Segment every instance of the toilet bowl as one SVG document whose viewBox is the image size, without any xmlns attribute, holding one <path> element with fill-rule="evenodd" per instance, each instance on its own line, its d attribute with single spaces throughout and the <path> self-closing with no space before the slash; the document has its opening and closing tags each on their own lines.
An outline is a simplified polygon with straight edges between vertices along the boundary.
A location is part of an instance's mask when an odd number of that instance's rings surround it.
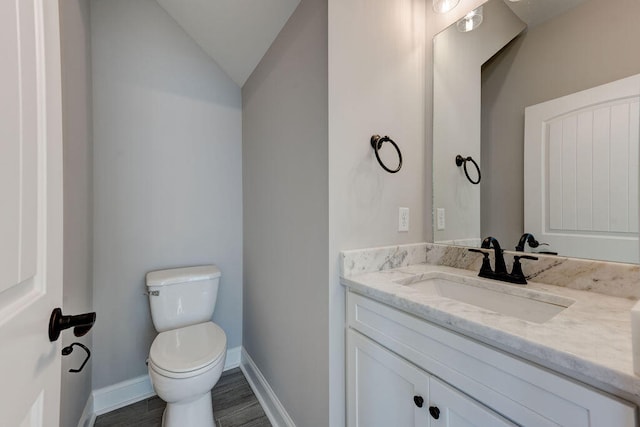
<svg viewBox="0 0 640 427">
<path fill-rule="evenodd" d="M 149 373 L 153 387 L 159 397 L 167 403 L 163 419 L 163 427 L 169 427 L 176 425 L 199 427 L 210 427 L 214 425 L 211 398 L 211 390 L 221 376 L 226 356 L 226 337 L 221 328 L 210 322 L 160 333 L 151 346 L 149 361 Z"/>
<path fill-rule="evenodd" d="M 159 333 L 152 343 L 149 355 L 148 370 L 152 385 L 158 396 L 167 403 L 163 417 L 163 427 L 214 427 L 214 419 L 211 398 L 211 390 L 220 378 L 225 363 L 227 343 L 225 332 L 210 320 L 215 304 L 220 273 L 216 266 L 201 266 L 152 272 L 147 275 L 147 285 L 149 290 L 152 318 Z"/>
</svg>

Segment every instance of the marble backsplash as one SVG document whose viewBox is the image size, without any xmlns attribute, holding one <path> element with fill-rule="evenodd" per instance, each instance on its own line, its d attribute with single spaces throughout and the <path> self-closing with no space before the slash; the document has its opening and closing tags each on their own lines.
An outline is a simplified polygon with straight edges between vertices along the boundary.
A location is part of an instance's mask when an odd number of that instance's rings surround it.
<svg viewBox="0 0 640 427">
<path fill-rule="evenodd" d="M 633 299 L 640 299 L 640 265 L 589 260 L 539 254 L 530 254 L 537 256 L 538 260 L 522 260 L 523 272 L 530 281 L 594 292 L 612 296 Z M 345 251 L 341 252 L 341 276 L 350 277 L 360 274 L 402 267 L 415 264 L 441 265 L 475 271 L 479 271 L 482 261 L 482 254 L 470 252 L 464 247 L 427 243 L 422 243 Z M 507 268 L 511 269 L 513 256 L 520 253 L 509 251 L 504 251 Z M 493 265 L 493 251 L 489 249 L 492 265 Z"/>
</svg>

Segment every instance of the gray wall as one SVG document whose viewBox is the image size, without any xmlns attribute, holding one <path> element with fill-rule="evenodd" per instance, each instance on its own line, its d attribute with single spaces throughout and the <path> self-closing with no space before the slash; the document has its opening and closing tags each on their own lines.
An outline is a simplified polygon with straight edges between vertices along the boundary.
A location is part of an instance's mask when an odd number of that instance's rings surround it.
<svg viewBox="0 0 640 427">
<path fill-rule="evenodd" d="M 92 179 L 91 57 L 90 53 L 89 0 L 65 0 L 60 2 L 62 73 L 64 193 L 64 264 L 63 311 L 69 315 L 92 311 Z M 74 351 L 71 355 L 62 358 L 61 413 L 60 426 L 76 426 L 92 390 L 91 371 L 92 359 L 81 373 L 68 373 L 69 369 L 78 368 L 84 359 L 83 351 Z M 77 340 L 91 348 L 93 332 L 78 339 L 71 334 L 62 334 L 63 347 Z M 99 317 L 98 321 L 105 321 Z"/>
<path fill-rule="evenodd" d="M 423 241 L 424 196 L 425 42 L 425 2 L 421 0 L 362 2 L 342 1 L 303 1 L 243 89 L 243 162 L 245 221 L 244 346 L 298 426 L 345 425 L 344 351 L 344 290 L 339 283 L 338 260 L 339 250 L 378 245 Z M 368 140 L 375 133 L 391 135 L 403 149 L 404 164 L 401 172 L 392 176 L 379 168 Z M 397 232 L 399 206 L 411 209 L 410 232 Z M 390 163 L 395 161 L 387 146 L 383 155 Z M 384 27 L 369 25 L 385 20 Z"/>
<path fill-rule="evenodd" d="M 640 0 L 592 0 L 535 28 L 513 41 L 505 50 L 486 65 L 483 74 L 482 157 L 483 161 L 482 214 L 482 234 L 498 236 L 504 247 L 515 246 L 523 231 L 524 203 L 523 159 L 524 111 L 525 107 L 635 74 L 640 73 L 640 57 L 637 46 L 640 36 L 640 25 L 636 22 L 640 12 Z"/>
<path fill-rule="evenodd" d="M 327 124 L 327 3 L 323 0 L 303 0 L 260 63 L 243 87 L 243 180 L 244 226 L 244 346 L 297 426 L 328 426 L 328 292 L 328 176 Z"/>
<path fill-rule="evenodd" d="M 374 246 L 419 242 L 424 241 L 425 195 L 425 128 L 426 106 L 425 87 L 428 77 L 425 63 L 426 33 L 425 18 L 426 10 L 431 10 L 431 2 L 422 0 L 371 0 L 366 2 L 355 0 L 329 0 L 329 41 L 328 46 L 329 80 L 329 141 L 329 289 L 330 426 L 337 427 L 344 424 L 345 414 L 345 301 L 345 292 L 339 281 L 339 251 Z M 378 164 L 369 141 L 372 134 L 389 135 L 399 145 L 403 154 L 403 167 L 397 174 L 388 174 Z M 409 232 L 398 232 L 398 207 L 408 207 L 411 211 Z M 392 147 L 383 147 L 383 155 L 390 164 L 397 162 Z"/>
<path fill-rule="evenodd" d="M 147 373 L 145 362 L 155 332 L 151 322 L 143 277 L 150 270 L 208 263 L 216 263 L 223 273 L 214 320 L 227 332 L 229 349 L 242 343 L 242 268 L 241 91 L 202 50 L 189 38 L 154 0 L 93 0 L 91 5 L 94 135 L 94 225 L 93 266 L 94 304 L 98 317 L 94 335 L 93 388 L 100 388 Z"/>
</svg>

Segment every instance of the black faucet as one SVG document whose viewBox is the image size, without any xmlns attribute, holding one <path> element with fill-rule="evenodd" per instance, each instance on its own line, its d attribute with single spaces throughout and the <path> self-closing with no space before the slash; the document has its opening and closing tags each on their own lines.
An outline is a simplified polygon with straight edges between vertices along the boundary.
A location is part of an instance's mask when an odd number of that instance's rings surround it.
<svg viewBox="0 0 640 427">
<path fill-rule="evenodd" d="M 508 282 L 518 284 L 527 284 L 526 278 L 522 270 L 520 259 L 524 259 L 537 260 L 537 257 L 526 255 L 522 255 L 514 256 L 514 260 L 512 272 L 508 274 L 505 263 L 503 252 L 497 239 L 491 236 L 484 239 L 480 248 L 489 249 L 493 247 L 495 254 L 495 271 L 491 267 L 489 257 L 489 252 L 478 249 L 469 249 L 469 251 L 483 253 L 483 262 L 478 276 L 480 277 Z"/>
<path fill-rule="evenodd" d="M 527 244 L 532 248 L 536 248 L 540 246 L 548 246 L 548 243 L 542 243 L 538 242 L 532 234 L 528 233 L 524 233 L 521 237 L 518 244 L 515 249 L 516 251 L 520 252 L 524 252 Z M 552 255 L 557 255 L 557 252 L 549 251 L 538 251 L 538 253 Z"/>
<path fill-rule="evenodd" d="M 524 233 L 521 237 L 517 246 L 516 246 L 515 250 L 520 252 L 524 252 L 525 248 L 526 243 L 527 244 L 532 248 L 537 248 L 540 244 L 531 233 Z"/>
<path fill-rule="evenodd" d="M 481 248 L 488 249 L 493 248 L 495 252 L 495 267 L 494 274 L 506 274 L 507 272 L 505 263 L 504 258 L 503 251 L 497 239 L 491 236 L 489 236 L 482 241 Z"/>
</svg>

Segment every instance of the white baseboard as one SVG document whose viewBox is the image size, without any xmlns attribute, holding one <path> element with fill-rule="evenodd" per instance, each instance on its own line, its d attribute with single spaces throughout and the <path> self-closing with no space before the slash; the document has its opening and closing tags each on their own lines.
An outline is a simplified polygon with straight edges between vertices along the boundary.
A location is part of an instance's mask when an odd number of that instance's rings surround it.
<svg viewBox="0 0 640 427">
<path fill-rule="evenodd" d="M 94 399 L 93 394 L 90 394 L 80 418 L 78 423 L 78 427 L 89 427 L 94 425 L 96 416 L 94 409 L 94 405 L 93 403 Z"/>
<path fill-rule="evenodd" d="M 135 378 L 118 383 L 99 389 L 93 391 L 89 400 L 91 401 L 91 412 L 86 416 L 83 412 L 83 418 L 92 420 L 88 426 L 93 426 L 96 417 L 150 397 L 155 395 L 149 376 L 146 374 Z M 240 366 L 241 360 L 241 347 L 239 346 L 227 350 L 225 362 L 224 371 Z M 81 423 L 80 426 L 84 427 Z"/>
<path fill-rule="evenodd" d="M 149 376 L 146 374 L 138 377 L 92 391 L 94 415 L 98 416 L 112 411 L 155 395 Z"/>
<path fill-rule="evenodd" d="M 241 353 L 241 360 L 240 367 L 253 391 L 262 406 L 264 411 L 271 423 L 275 427 L 295 427 L 294 423 L 270 386 L 252 359 L 243 347 Z"/>
</svg>

